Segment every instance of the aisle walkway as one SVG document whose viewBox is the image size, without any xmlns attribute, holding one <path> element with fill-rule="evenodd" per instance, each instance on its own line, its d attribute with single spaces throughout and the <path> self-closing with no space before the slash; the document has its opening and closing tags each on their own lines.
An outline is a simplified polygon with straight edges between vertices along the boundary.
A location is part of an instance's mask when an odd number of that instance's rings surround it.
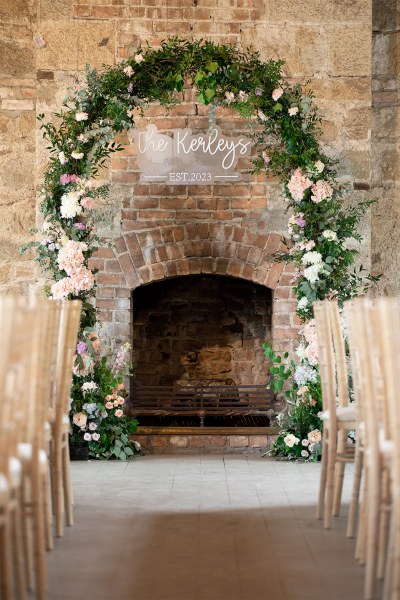
<svg viewBox="0 0 400 600">
<path fill-rule="evenodd" d="M 254 456 L 146 456 L 127 464 L 112 462 L 72 463 L 75 494 L 75 527 L 66 530 L 64 539 L 56 541 L 56 548 L 49 556 L 50 600 L 357 600 L 362 598 L 363 569 L 353 561 L 353 541 L 344 538 L 345 519 L 341 517 L 332 531 L 326 533 L 314 515 L 320 465 L 280 462 Z"/>
</svg>

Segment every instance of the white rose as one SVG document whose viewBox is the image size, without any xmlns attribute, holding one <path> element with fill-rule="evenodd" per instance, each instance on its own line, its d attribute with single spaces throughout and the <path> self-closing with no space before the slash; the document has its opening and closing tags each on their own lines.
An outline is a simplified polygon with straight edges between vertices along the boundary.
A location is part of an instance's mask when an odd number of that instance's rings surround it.
<svg viewBox="0 0 400 600">
<path fill-rule="evenodd" d="M 76 115 L 76 121 L 83 121 L 88 119 L 88 114 L 85 112 L 77 112 Z"/>
<path fill-rule="evenodd" d="M 286 435 L 284 439 L 284 443 L 289 447 L 293 447 L 293 446 L 298 444 L 300 440 L 300 439 L 295 436 L 294 435 L 289 433 L 289 434 Z"/>
<path fill-rule="evenodd" d="M 134 58 L 135 62 L 138 64 L 142 62 L 143 60 L 144 62 L 144 58 L 142 54 L 137 54 Z"/>
<path fill-rule="evenodd" d="M 62 165 L 66 164 L 68 161 L 68 160 L 65 155 L 63 151 L 59 152 L 58 157 L 59 160 Z"/>
<path fill-rule="evenodd" d="M 315 162 L 315 169 L 316 169 L 318 173 L 320 173 L 324 170 L 325 164 L 321 161 L 319 160 Z"/>
<path fill-rule="evenodd" d="M 129 65 L 123 69 L 123 72 L 130 77 L 132 76 L 134 72 L 133 68 Z"/>
<path fill-rule="evenodd" d="M 306 450 L 302 450 L 301 452 L 301 456 L 305 458 L 309 457 L 309 452 Z"/>
<path fill-rule="evenodd" d="M 331 230 L 325 230 L 322 235 L 328 240 L 334 241 L 337 240 L 337 233 Z"/>
<path fill-rule="evenodd" d="M 225 92 L 225 96 L 228 103 L 232 102 L 234 100 L 235 96 L 236 95 L 232 92 Z"/>
<path fill-rule="evenodd" d="M 301 443 L 303 444 L 301 445 L 305 447 L 309 446 L 309 442 L 310 443 L 308 439 L 303 439 Z"/>
<path fill-rule="evenodd" d="M 71 153 L 72 158 L 76 159 L 78 160 L 83 158 L 84 157 L 84 153 L 82 152 L 75 152 L 75 151 Z"/>
<path fill-rule="evenodd" d="M 73 423 L 79 427 L 82 428 L 86 426 L 87 420 L 87 415 L 81 412 L 77 413 L 75 413 L 73 417 Z"/>
<path fill-rule="evenodd" d="M 316 429 L 308 433 L 308 440 L 311 442 L 309 443 L 315 444 L 321 441 L 322 438 L 321 433 L 318 429 Z"/>
</svg>

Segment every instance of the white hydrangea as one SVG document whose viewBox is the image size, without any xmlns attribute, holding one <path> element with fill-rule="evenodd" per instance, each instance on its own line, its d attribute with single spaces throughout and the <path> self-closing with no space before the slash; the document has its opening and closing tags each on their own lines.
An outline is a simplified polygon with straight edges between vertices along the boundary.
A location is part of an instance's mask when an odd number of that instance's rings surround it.
<svg viewBox="0 0 400 600">
<path fill-rule="evenodd" d="M 331 241 L 336 241 L 337 239 L 337 233 L 331 230 L 325 230 L 322 234 L 324 238 Z"/>
<path fill-rule="evenodd" d="M 305 308 L 306 308 L 309 303 L 307 297 L 306 298 L 305 296 L 301 298 L 298 303 L 298 309 L 301 310 Z"/>
<path fill-rule="evenodd" d="M 300 343 L 296 350 L 296 354 L 300 359 L 301 360 L 305 359 L 307 356 L 307 354 L 305 346 L 301 344 Z"/>
<path fill-rule="evenodd" d="M 322 264 L 317 263 L 308 267 L 304 270 L 304 276 L 310 283 L 314 283 L 319 280 L 319 275 L 322 270 Z"/>
<path fill-rule="evenodd" d="M 308 365 L 302 365 L 297 365 L 294 375 L 294 379 L 299 387 L 306 385 L 309 382 L 315 383 L 317 379 L 317 371 L 312 367 Z"/>
<path fill-rule="evenodd" d="M 320 264 L 322 261 L 322 256 L 319 252 L 315 251 L 309 251 L 304 254 L 302 258 L 302 263 L 305 265 L 313 265 Z"/>
<path fill-rule="evenodd" d="M 71 192 L 64 194 L 61 198 L 61 203 L 60 212 L 62 217 L 67 219 L 68 218 L 73 218 L 78 215 L 82 214 L 82 208 L 79 203 L 80 195 L 82 194 L 75 192 Z"/>
</svg>

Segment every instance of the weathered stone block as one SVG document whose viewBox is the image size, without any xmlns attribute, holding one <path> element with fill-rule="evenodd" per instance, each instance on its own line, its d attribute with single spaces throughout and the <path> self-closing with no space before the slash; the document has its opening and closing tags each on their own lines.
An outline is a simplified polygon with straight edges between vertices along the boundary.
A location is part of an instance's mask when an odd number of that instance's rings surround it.
<svg viewBox="0 0 400 600">
<path fill-rule="evenodd" d="M 187 436 L 179 436 L 175 435 L 177 436 L 170 436 L 169 441 L 169 442 L 171 446 L 182 447 L 187 447 L 189 443 L 189 437 Z"/>
<path fill-rule="evenodd" d="M 41 23 L 40 32 L 46 43 L 46 47 L 40 50 L 37 55 L 37 68 L 43 70 L 84 70 L 87 63 L 92 67 L 100 67 L 104 64 L 113 64 L 115 60 L 114 56 L 115 40 L 115 23 L 76 22 L 66 21 L 46 21 Z M 107 43 L 103 42 L 107 39 Z"/>
<path fill-rule="evenodd" d="M 326 33 L 328 42 L 328 51 L 329 63 L 328 74 L 336 76 L 367 76 L 371 74 L 371 24 L 367 23 L 362 25 L 344 26 L 342 25 L 328 29 Z"/>
<path fill-rule="evenodd" d="M 245 447 L 249 446 L 249 436 L 242 435 L 239 435 L 235 436 L 228 436 L 229 444 L 232 447 Z"/>
</svg>

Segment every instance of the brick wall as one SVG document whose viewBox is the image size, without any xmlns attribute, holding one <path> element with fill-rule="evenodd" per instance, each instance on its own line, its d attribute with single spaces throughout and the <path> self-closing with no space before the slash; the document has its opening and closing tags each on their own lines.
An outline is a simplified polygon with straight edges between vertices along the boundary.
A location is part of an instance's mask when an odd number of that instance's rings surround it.
<svg viewBox="0 0 400 600">
<path fill-rule="evenodd" d="M 32 263 L 18 255 L 17 246 L 28 237 L 25 230 L 35 221 L 34 188 L 39 189 L 48 154 L 34 118 L 35 98 L 37 111 L 50 115 L 60 107 L 67 88 L 82 80 L 86 63 L 99 68 L 104 64 L 112 65 L 129 56 L 137 45 L 146 40 L 155 45 L 168 35 L 211 39 L 219 43 L 236 43 L 259 50 L 262 59 L 282 58 L 286 60 L 285 73 L 291 80 L 304 82 L 309 79 L 324 118 L 323 141 L 325 151 L 340 160 L 339 175 L 354 191 L 349 200 L 364 197 L 370 182 L 371 51 L 371 9 L 369 0 L 301 0 L 297 2 L 265 0 L 122 0 L 5 0 L 0 9 L 0 31 L 2 46 L 0 61 L 0 126 L 5 133 L 3 153 L 0 157 L 2 169 L 0 199 L 0 289 L 26 292 L 36 279 Z M 118 338 L 129 336 L 127 320 L 130 290 L 150 281 L 187 273 L 220 273 L 244 278 L 274 289 L 274 318 L 275 338 L 287 342 L 296 333 L 293 312 L 294 300 L 290 296 L 290 274 L 271 262 L 270 255 L 286 225 L 285 207 L 277 184 L 248 176 L 238 187 L 222 186 L 211 194 L 201 190 L 167 190 L 159 186 L 146 187 L 139 184 L 133 146 L 129 145 L 125 153 L 114 160 L 112 175 L 112 199 L 115 203 L 115 250 L 103 249 L 95 260 L 100 268 L 98 301 L 102 318 Z M 171 128 L 173 119 L 196 120 L 200 128 L 208 118 L 191 99 L 168 118 L 155 108 L 154 118 Z M 35 33 L 43 36 L 46 46 L 39 50 L 31 38 Z M 367 242 L 364 247 L 365 257 L 369 252 L 369 229 L 366 221 Z M 219 116 L 228 132 L 230 116 Z"/>
</svg>

